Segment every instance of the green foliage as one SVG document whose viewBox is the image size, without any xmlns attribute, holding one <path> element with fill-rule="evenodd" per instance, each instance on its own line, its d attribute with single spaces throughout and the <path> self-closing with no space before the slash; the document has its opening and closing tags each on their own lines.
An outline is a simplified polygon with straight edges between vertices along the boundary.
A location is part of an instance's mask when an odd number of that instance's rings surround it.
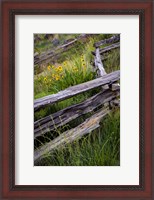
<svg viewBox="0 0 154 200">
<path fill-rule="evenodd" d="M 71 166 L 115 166 L 120 165 L 120 111 L 115 111 L 107 116 L 105 120 L 102 121 L 100 128 L 94 131 L 81 139 L 70 144 L 62 149 L 58 149 L 51 154 L 44 155 L 44 159 L 37 165 Z M 49 62 L 42 72 L 44 73 L 37 74 L 38 70 L 37 68 L 34 80 L 34 98 L 36 99 L 47 95 L 54 94 L 71 86 L 92 80 L 96 77 L 96 73 L 93 70 L 93 64 L 94 58 L 91 52 L 95 50 L 94 43 L 98 41 L 112 36 L 112 34 L 101 34 L 97 35 L 95 34 L 88 38 L 85 42 L 79 41 L 66 52 L 61 55 L 54 64 Z M 35 121 L 67 107 L 85 100 L 98 92 L 101 89 L 99 88 L 78 95 L 68 99 L 46 107 L 34 113 L 34 119 Z M 75 126 L 83 121 L 85 117 L 80 117 L 80 118 L 62 127 L 57 128 L 53 131 L 46 134 L 46 135 L 35 140 L 35 148 L 45 143 L 50 141 L 63 132 Z M 56 34 L 47 39 L 42 34 L 38 36 L 42 39 L 35 43 L 35 49 L 41 52 L 53 47 L 51 42 L 54 37 L 58 38 L 62 45 L 66 39 L 75 38 L 79 35 L 75 34 L 66 35 L 64 34 Z M 107 74 L 120 68 L 120 52 L 118 48 L 104 55 L 105 60 L 103 62 Z"/>
<path fill-rule="evenodd" d="M 119 166 L 120 164 L 120 114 L 119 110 L 113 112 L 104 119 L 101 124 L 100 128 L 92 132 L 88 135 L 83 137 L 82 139 L 74 141 L 72 144 L 69 144 L 62 148 L 54 151 L 55 152 L 45 155 L 44 158 L 39 163 L 39 165 L 56 166 Z"/>
<path fill-rule="evenodd" d="M 104 62 L 104 66 L 106 70 L 107 73 L 109 73 L 113 71 L 121 69 L 120 68 L 120 50 L 118 49 L 113 50 L 111 53 L 105 53 L 107 54 L 103 57 L 107 57 L 107 58 Z"/>
<path fill-rule="evenodd" d="M 34 36 L 35 40 L 34 45 L 34 51 L 39 53 L 44 52 L 50 49 L 54 49 L 57 45 L 55 46 L 52 41 L 56 38 L 59 42 L 58 45 L 61 45 L 66 41 L 70 39 L 74 39 L 80 34 L 35 34 Z"/>
</svg>

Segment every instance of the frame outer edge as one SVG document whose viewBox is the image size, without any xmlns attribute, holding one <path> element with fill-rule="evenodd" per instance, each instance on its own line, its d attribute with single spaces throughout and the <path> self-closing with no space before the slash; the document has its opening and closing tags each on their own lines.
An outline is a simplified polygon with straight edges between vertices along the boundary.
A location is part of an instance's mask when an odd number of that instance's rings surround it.
<svg viewBox="0 0 154 200">
<path fill-rule="evenodd" d="M 11 62 L 10 66 L 12 69 L 12 63 L 14 63 L 13 57 L 11 52 L 10 60 L 10 64 Z M 14 102 L 11 96 L 11 101 L 10 102 L 11 108 L 13 106 Z M 11 138 L 10 136 L 11 140 L 13 139 L 12 135 L 12 131 L 14 130 L 12 127 L 12 125 L 10 129 L 11 133 Z M 11 32 L 13 35 L 12 30 L 13 32 L 13 26 L 12 25 L 8 26 L 11 28 Z M 15 38 L 11 37 L 9 38 L 12 39 L 8 41 L 10 41 L 10 44 L 14 42 L 11 40 Z M 135 185 L 132 189 L 132 185 L 130 188 L 131 188 L 130 191 L 133 190 L 135 190 Z M 10 77 L 11 81 L 11 83 L 13 79 L 11 75 Z M 9 21 L 12 22 L 11 18 L 14 16 L 12 15 Z M 9 94 L 14 95 L 12 93 L 11 90 L 9 90 L 11 93 Z M 113 189 L 111 187 L 111 191 L 112 190 L 115 189 L 113 185 Z M 14 45 L 10 46 L 12 50 L 13 50 L 12 46 Z M 9 187 L 12 188 L 13 190 L 16 188 Z M 131 12 L 133 13 L 133 8 Z M 9 153 L 11 153 L 11 157 L 12 156 L 12 152 Z M 11 120 L 10 122 L 12 123 L 12 119 Z M 11 159 L 10 161 L 12 161 L 12 157 Z M 10 175 L 12 175 L 11 172 Z M 41 189 L 39 188 L 38 188 L 39 190 Z M 118 190 L 120 189 L 118 188 L 117 188 Z M 12 183 L 11 179 L 10 180 Z M 97 12 L 96 10 L 95 12 Z M 12 116 L 10 117 L 12 118 Z M 10 146 L 12 146 L 11 144 Z M 127 190 L 129 190 L 128 188 Z M 99 9 L 98 10 L 99 12 Z M 12 167 L 12 164 L 11 165 Z M 23 188 L 22 189 L 23 191 Z M 71 188 L 70 189 L 71 191 Z"/>
<path fill-rule="evenodd" d="M 152 103 L 153 101 L 152 106 L 152 145 L 153 143 L 152 148 L 152 170 L 153 168 L 152 173 L 152 186 L 153 184 L 152 191 L 152 199 L 154 199 L 154 56 L 152 56 Z M 154 55 L 154 0 L 152 3 L 152 55 Z"/>
<path fill-rule="evenodd" d="M 0 113 L 2 113 L 2 93 L 3 93 L 2 90 L 2 29 L 0 29 Z M 1 148 L 0 155 L 0 177 L 2 177 L 2 114 L 0 116 L 0 150 Z M 0 3 L 0 27 L 2 27 L 2 3 Z M 0 179 L 0 198 L 2 194 L 2 179 Z"/>
<path fill-rule="evenodd" d="M 4 89 L 2 87 L 2 73 L 0 73 L 0 89 Z M 2 42 L 0 44 L 0 58 L 4 57 L 2 55 Z M 152 37 L 152 51 L 154 54 L 154 37 Z M 154 72 L 152 72 L 152 88 L 153 90 L 154 82 Z M 2 96 L 0 96 L 0 111 L 2 111 Z M 152 105 L 152 120 L 154 116 L 154 105 Z M 0 41 L 2 41 L 2 34 L 2 30 L 0 30 Z M 2 28 L 2 16 L 0 19 L 0 25 Z M 154 26 L 152 26 L 152 32 L 154 35 Z M 153 179 L 153 183 L 154 181 L 154 171 L 152 171 Z M 2 124 L 2 120 L 0 115 L 0 125 Z M 2 169 L 2 162 L 0 162 L 0 169 Z M 152 67 L 154 63 L 154 57 L 152 60 Z M 152 13 L 153 15 L 153 24 L 154 22 L 154 13 Z M 152 92 L 152 100 L 154 100 L 154 97 Z M 1 138 L 3 137 L 0 137 L 0 144 L 2 144 Z M 1 155 L 3 154 L 0 154 L 0 161 L 2 160 Z M 0 4 L 0 11 L 2 10 L 1 7 L 1 1 Z M 0 59 L 0 64 L 2 64 L 2 59 Z M 154 124 L 152 124 L 152 131 L 154 127 Z M 154 2 L 152 5 L 152 6 L 154 10 Z M 153 158 L 153 167 L 154 165 L 154 156 Z M 153 145 L 153 149 L 152 153 L 154 151 L 154 147 Z M 0 72 L 2 72 L 2 68 L 0 68 L 1 71 Z M 1 125 L 0 129 L 1 131 L 1 127 L 2 127 Z M 153 137 L 153 141 L 154 143 L 154 139 Z M 1 180 L 0 183 L 2 184 Z M 2 91 L 2 90 L 0 91 L 1 93 Z M 0 189 L 2 188 L 1 186 Z M 154 193 L 154 188 L 153 191 Z M 29 199 L 31 199 L 30 197 Z M 132 197 L 131 199 L 133 199 Z M 152 196 L 153 198 L 153 195 Z"/>
</svg>

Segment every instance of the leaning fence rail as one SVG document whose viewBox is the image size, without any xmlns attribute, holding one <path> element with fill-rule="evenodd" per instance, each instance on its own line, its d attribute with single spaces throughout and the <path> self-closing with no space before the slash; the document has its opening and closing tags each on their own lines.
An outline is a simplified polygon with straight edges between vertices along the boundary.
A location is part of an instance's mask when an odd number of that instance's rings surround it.
<svg viewBox="0 0 154 200">
<path fill-rule="evenodd" d="M 54 50 L 52 49 L 53 50 L 49 50 L 46 52 L 42 52 L 44 53 L 34 55 L 34 65 L 39 65 L 44 62 L 49 62 L 47 61 L 51 60 L 57 56 L 62 54 L 64 52 L 68 51 L 70 48 L 71 47 L 77 43 L 79 41 L 85 38 L 90 36 L 92 34 L 82 34 L 80 35 L 76 38 L 69 42 L 65 44 L 60 45 L 56 48 Z"/>
<path fill-rule="evenodd" d="M 97 48 L 105 44 L 108 44 L 118 42 L 120 41 L 120 35 L 118 34 L 119 35 L 115 35 L 107 39 L 105 39 L 95 43 L 94 46 Z"/>
<path fill-rule="evenodd" d="M 70 87 L 64 90 L 59 92 L 56 94 L 49 95 L 42 98 L 38 99 L 34 101 L 34 111 L 35 111 L 46 106 L 50 104 L 50 105 L 55 103 L 69 98 L 79 94 L 87 91 L 98 87 L 101 86 L 108 84 L 112 84 L 117 81 L 119 80 L 120 76 L 120 70 L 113 72 L 109 74 L 105 75 L 102 77 L 77 85 Z"/>
<path fill-rule="evenodd" d="M 64 125 L 77 118 L 78 117 L 93 111 L 94 110 L 100 106 L 106 103 L 111 101 L 120 95 L 120 88 L 117 89 L 113 91 L 109 89 L 102 91 L 83 102 L 66 108 L 50 115 L 39 120 L 34 123 L 34 136 L 35 138 L 44 134 L 50 131 L 54 130 L 55 126 L 57 128 Z"/>
<path fill-rule="evenodd" d="M 105 109 L 107 108 L 103 109 L 99 112 L 93 115 L 89 118 L 84 121 L 83 123 L 76 127 L 72 129 L 65 132 L 56 138 L 52 141 L 48 143 L 40 148 L 36 150 L 35 149 L 34 156 L 34 161 L 35 161 L 41 158 L 46 154 L 52 151 L 57 148 L 65 145 L 74 141 L 75 140 L 80 138 L 86 134 L 90 133 L 91 132 L 100 126 L 99 124 L 102 118 L 108 114 L 109 113 L 109 109 Z"/>
<path fill-rule="evenodd" d="M 38 111 L 43 108 L 47 106 L 72 97 L 98 87 L 102 86 L 102 91 L 80 103 L 70 106 L 50 115 L 38 120 L 34 122 L 34 138 L 36 138 L 54 130 L 56 126 L 56 128 L 60 127 L 85 114 L 90 113 L 94 113 L 82 123 L 75 127 L 62 133 L 62 134 L 46 144 L 45 144 L 34 151 L 34 162 L 36 162 L 44 157 L 45 153 L 47 155 L 57 148 L 62 147 L 69 143 L 73 142 L 74 140 L 78 139 L 94 130 L 100 126 L 100 122 L 111 110 L 115 106 L 120 106 L 120 102 L 119 98 L 120 94 L 120 87 L 119 83 L 117 83 L 120 78 L 120 71 L 115 71 L 109 74 L 107 74 L 102 61 L 104 58 L 104 53 L 108 52 L 112 50 L 120 47 L 120 35 L 115 35 L 110 38 L 100 41 L 94 44 L 95 48 L 95 52 L 91 52 L 94 56 L 94 69 L 97 73 L 96 79 L 77 85 L 68 88 L 55 94 L 49 95 L 45 97 L 38 99 L 34 101 L 34 111 Z M 99 47 L 105 44 L 110 44 L 102 48 Z M 99 108 L 100 108 L 97 112 L 93 112 Z M 70 45 L 75 42 L 71 41 Z M 51 56 L 50 54 L 46 56 Z M 103 105 L 108 104 L 105 106 Z"/>
</svg>

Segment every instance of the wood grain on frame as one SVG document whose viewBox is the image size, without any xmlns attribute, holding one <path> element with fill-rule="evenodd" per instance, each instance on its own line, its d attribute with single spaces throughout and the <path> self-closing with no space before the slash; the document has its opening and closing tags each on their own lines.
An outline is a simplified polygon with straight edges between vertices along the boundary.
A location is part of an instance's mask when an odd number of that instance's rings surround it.
<svg viewBox="0 0 154 200">
<path fill-rule="evenodd" d="M 117 197 L 122 199 L 125 197 L 131 199 L 135 198 L 140 199 L 153 199 L 154 197 L 152 193 L 152 176 L 152 97 L 152 20 L 152 1 L 145 1 L 141 0 L 136 2 L 128 1 L 125 4 L 122 0 L 111 2 L 99 2 L 91 1 L 87 3 L 83 1 L 77 2 L 65 2 L 55 1 L 57 2 L 50 1 L 46 2 L 42 1 L 13 1 L 2 1 L 2 56 L 2 86 L 1 84 L 2 91 L 2 199 L 7 198 L 30 198 L 34 197 L 43 199 L 47 197 L 54 198 L 72 198 L 85 199 L 94 198 L 92 199 L 101 198 L 113 198 Z M 46 14 L 96 14 L 94 15 L 107 14 L 109 15 L 114 14 L 140 15 L 140 96 L 140 173 L 140 184 L 136 186 L 75 186 L 15 186 L 15 31 L 15 15 L 20 14 L 26 15 L 31 14 L 37 15 Z"/>
</svg>

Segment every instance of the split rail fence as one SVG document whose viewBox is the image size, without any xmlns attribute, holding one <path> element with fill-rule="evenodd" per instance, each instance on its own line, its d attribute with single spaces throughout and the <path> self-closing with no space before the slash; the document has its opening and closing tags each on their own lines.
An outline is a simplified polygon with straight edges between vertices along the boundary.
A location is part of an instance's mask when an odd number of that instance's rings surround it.
<svg viewBox="0 0 154 200">
<path fill-rule="evenodd" d="M 56 58 L 63 53 L 67 51 L 74 45 L 79 41 L 83 40 L 90 36 L 92 34 L 82 34 L 77 37 L 78 38 L 73 39 L 65 44 L 63 44 L 59 46 L 53 50 L 49 50 L 46 52 L 40 54 L 36 53 L 34 56 L 34 65 L 40 65 L 42 63 L 46 63 L 55 58 Z"/>
<path fill-rule="evenodd" d="M 104 59 L 103 54 L 117 48 L 120 48 L 120 35 L 115 35 L 110 38 L 100 41 L 94 44 L 95 48 L 95 52 L 91 52 L 94 56 L 94 69 L 97 74 L 97 78 L 93 80 L 77 85 L 68 88 L 55 94 L 43 97 L 34 101 L 34 110 L 35 112 L 49 105 L 51 105 L 63 100 L 67 99 L 95 88 L 102 87 L 102 91 L 80 103 L 70 106 L 59 111 L 34 122 L 34 138 L 36 138 L 54 130 L 54 129 L 62 126 L 81 116 L 96 110 L 98 108 L 102 107 L 82 123 L 74 128 L 71 129 L 64 132 L 59 136 L 34 151 L 34 163 L 44 157 L 44 154 L 48 153 L 60 147 L 64 146 L 68 143 L 70 143 L 79 138 L 91 132 L 96 129 L 100 126 L 100 121 L 112 110 L 113 106 L 120 106 L 120 86 L 118 82 L 120 78 L 120 71 L 115 71 L 111 73 L 107 74 L 104 68 L 102 60 Z M 100 47 L 105 44 L 112 44 L 100 49 Z"/>
</svg>

